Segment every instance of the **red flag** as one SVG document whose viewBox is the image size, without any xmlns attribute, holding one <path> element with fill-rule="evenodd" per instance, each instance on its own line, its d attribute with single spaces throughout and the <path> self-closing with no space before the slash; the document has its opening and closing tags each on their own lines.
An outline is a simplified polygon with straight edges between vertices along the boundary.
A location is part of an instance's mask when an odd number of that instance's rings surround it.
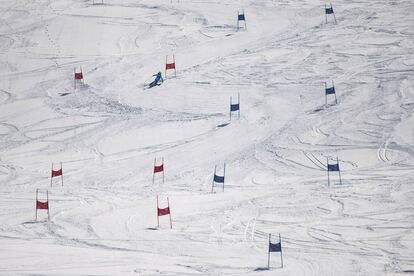
<svg viewBox="0 0 414 276">
<path fill-rule="evenodd" d="M 63 175 L 62 174 L 62 169 L 56 171 L 52 170 L 51 177 L 55 177 Z"/>
<path fill-rule="evenodd" d="M 81 71 L 80 73 L 75 73 L 75 77 L 74 75 L 75 79 L 75 80 L 79 80 L 83 79 L 83 75 Z"/>
<path fill-rule="evenodd" d="M 48 204 L 48 202 L 44 202 L 36 201 L 36 209 L 49 209 Z"/>
<path fill-rule="evenodd" d="M 169 69 L 175 69 L 175 63 L 167 63 L 166 66 L 167 71 Z"/>
<path fill-rule="evenodd" d="M 154 166 L 154 173 L 162 172 L 164 169 L 163 168 L 163 164 L 159 166 Z"/>
<path fill-rule="evenodd" d="M 158 208 L 158 216 L 162 216 L 170 214 L 170 211 L 168 206 L 167 208 L 163 208 L 162 210 L 162 208 Z"/>
</svg>

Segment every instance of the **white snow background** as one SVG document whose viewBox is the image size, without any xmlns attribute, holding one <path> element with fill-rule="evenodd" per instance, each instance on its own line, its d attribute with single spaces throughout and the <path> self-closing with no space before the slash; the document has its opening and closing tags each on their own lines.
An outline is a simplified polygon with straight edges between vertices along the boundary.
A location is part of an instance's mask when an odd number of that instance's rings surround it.
<svg viewBox="0 0 414 276">
<path fill-rule="evenodd" d="M 332 2 L 338 24 L 329 16 L 325 25 L 324 2 L 317 0 L 224 0 L 220 1 L 196 0 L 104 0 L 104 5 L 92 5 L 91 0 L 2 0 L 0 7 L 0 275 L 398 275 L 414 273 L 414 174 L 414 2 L 410 0 L 340 0 Z M 171 74 L 161 86 L 145 90 L 144 85 L 152 80 L 152 74 L 164 69 L 166 55 L 176 57 L 177 77 Z M 271 253 L 271 270 L 267 270 L 268 233 L 281 234 L 284 266 L 280 268 L 280 253 Z M 49 189 L 50 221 L 43 209 L 35 222 L 35 189 L 43 200 Z M 327 185 L 326 157 L 340 160 L 342 186 L 336 173 L 331 173 L 331 187 Z M 170 199 L 173 229 L 169 229 L 168 217 L 162 217 L 157 230 L 156 195 L 162 208 Z M 215 164 L 220 174 L 226 162 L 225 191 L 219 186 L 210 193 Z M 154 186 L 152 174 L 154 157 L 165 159 L 165 184 L 157 174 Z M 51 162 L 63 162 L 64 187 L 56 177 L 50 187 Z M 229 121 L 229 104 L 240 93 L 241 118 Z M 330 96 L 325 107 L 324 83 L 335 82 L 338 104 Z M 74 89 L 73 69 L 83 69 L 85 87 Z M 245 10 L 247 29 L 236 30 L 237 12 Z"/>
</svg>

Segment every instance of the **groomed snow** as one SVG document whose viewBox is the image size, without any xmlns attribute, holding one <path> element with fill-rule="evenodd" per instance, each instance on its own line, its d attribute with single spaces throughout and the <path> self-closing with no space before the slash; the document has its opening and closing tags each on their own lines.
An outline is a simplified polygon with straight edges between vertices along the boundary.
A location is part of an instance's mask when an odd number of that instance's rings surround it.
<svg viewBox="0 0 414 276">
<path fill-rule="evenodd" d="M 329 16 L 325 25 L 324 2 L 316 0 L 244 0 L 240 1 L 172 0 L 104 0 L 104 6 L 84 0 L 0 1 L 0 275 L 364 275 L 406 275 L 414 273 L 414 145 L 414 3 L 409 0 L 340 0 L 332 3 L 338 24 Z M 164 71 L 166 54 L 176 59 L 177 77 L 170 72 L 163 85 L 144 90 L 157 71 Z M 280 253 L 271 253 L 271 270 L 267 269 L 268 233 L 276 239 L 281 233 L 284 267 L 280 268 Z M 41 209 L 35 222 L 35 192 L 37 188 L 42 201 L 49 190 L 50 221 Z M 157 228 L 156 195 L 164 208 L 168 196 L 171 206 L 173 229 L 169 229 L 169 217 L 161 217 Z M 331 187 L 327 185 L 326 161 L 338 158 L 341 170 L 342 186 L 335 172 L 330 173 Z M 220 175 L 226 162 L 225 191 L 219 186 L 210 193 L 215 164 Z M 63 163 L 64 185 L 55 177 L 50 188 L 51 162 Z M 153 161 L 165 159 L 165 184 L 158 174 L 153 185 Z M 325 107 L 324 83 L 335 82 L 338 104 L 330 96 Z M 229 119 L 230 96 L 235 103 L 240 93 L 241 117 Z M 73 69 L 83 69 L 85 85 L 74 90 Z M 245 10 L 247 29 L 236 30 L 237 12 Z"/>
</svg>

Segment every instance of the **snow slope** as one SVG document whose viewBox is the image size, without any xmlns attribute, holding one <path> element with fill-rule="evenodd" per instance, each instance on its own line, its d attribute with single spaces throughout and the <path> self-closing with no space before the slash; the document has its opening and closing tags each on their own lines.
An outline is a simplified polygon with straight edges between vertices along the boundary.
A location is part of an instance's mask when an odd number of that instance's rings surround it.
<svg viewBox="0 0 414 276">
<path fill-rule="evenodd" d="M 0 275 L 401 275 L 414 273 L 413 179 L 414 155 L 414 4 L 408 0 L 338 1 L 333 3 L 338 23 L 325 24 L 324 2 L 315 0 L 272 1 L 256 0 L 192 1 L 105 0 L 105 5 L 95 5 L 85 0 L 0 1 L 0 245 Z M 176 56 L 177 76 L 168 77 L 163 85 L 149 90 L 142 89 L 165 64 L 165 55 Z M 282 236 L 284 268 L 280 268 L 279 253 L 272 253 L 271 270 L 266 270 L 268 233 Z M 35 189 L 49 190 L 51 220 L 39 210 L 39 220 L 35 221 Z M 161 227 L 157 230 L 156 195 L 164 207 L 169 196 L 174 229 L 169 229 L 168 218 L 161 217 Z M 211 184 L 215 164 L 220 172 L 226 162 L 226 184 L 224 193 L 218 188 L 211 194 Z M 341 166 L 342 186 L 335 174 L 331 173 L 331 186 L 327 187 L 326 158 L 338 158 Z M 335 81 L 339 104 L 324 105 L 324 82 Z M 63 162 L 64 187 L 57 178 L 50 189 L 50 167 L 52 162 Z M 152 173 L 154 157 L 165 159 L 165 184 L 158 175 L 153 186 Z M 239 95 L 242 116 L 229 122 L 229 100 Z M 82 66 L 86 85 L 82 88 L 73 88 L 73 69 Z M 236 30 L 237 10 L 246 12 L 247 30 Z"/>
</svg>

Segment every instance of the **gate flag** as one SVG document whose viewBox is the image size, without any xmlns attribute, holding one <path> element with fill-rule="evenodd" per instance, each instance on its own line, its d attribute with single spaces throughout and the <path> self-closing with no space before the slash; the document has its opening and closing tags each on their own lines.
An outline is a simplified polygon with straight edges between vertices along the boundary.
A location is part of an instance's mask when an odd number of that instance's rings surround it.
<svg viewBox="0 0 414 276">
<path fill-rule="evenodd" d="M 164 168 L 162 163 L 161 165 L 157 166 L 154 166 L 154 173 L 163 172 Z"/>
<path fill-rule="evenodd" d="M 327 14 L 333 14 L 334 12 L 332 7 L 328 7 L 325 9 L 326 13 Z"/>
<path fill-rule="evenodd" d="M 52 183 L 52 179 L 55 177 L 59 177 L 60 175 L 61 179 L 61 184 L 63 187 L 63 166 L 61 161 L 60 164 L 60 169 L 54 169 L 54 163 L 52 163 L 51 172 L 50 185 L 52 188 L 53 181 Z"/>
<path fill-rule="evenodd" d="M 222 176 L 214 175 L 214 182 L 219 183 L 224 183 L 224 176 Z"/>
<path fill-rule="evenodd" d="M 326 95 L 333 94 L 335 94 L 335 87 L 329 87 L 331 88 L 326 88 L 325 91 L 326 91 Z"/>
<path fill-rule="evenodd" d="M 335 14 L 333 8 L 332 4 L 330 2 L 330 6 L 327 6 L 325 3 L 325 13 L 326 25 L 328 22 L 328 15 L 332 15 L 334 19 L 335 24 L 337 23 Z"/>
<path fill-rule="evenodd" d="M 339 164 L 328 164 L 328 170 L 331 171 L 339 171 Z"/>
<path fill-rule="evenodd" d="M 160 227 L 159 218 L 161 216 L 163 216 L 168 215 L 169 217 L 170 225 L 170 229 L 172 229 L 172 222 L 170 208 L 169 202 L 169 198 L 167 196 L 167 207 L 163 208 L 159 208 L 159 204 L 158 195 L 157 196 L 157 227 Z"/>
<path fill-rule="evenodd" d="M 277 243 L 272 243 L 271 240 L 271 234 L 269 234 L 269 239 L 268 256 L 268 270 L 270 267 L 270 253 L 273 252 L 280 252 L 281 260 L 281 266 L 283 269 L 283 258 L 281 242 L 281 237 L 279 233 L 279 242 Z"/>
<path fill-rule="evenodd" d="M 162 173 L 162 182 L 164 185 L 164 173 L 165 175 L 164 168 L 164 158 L 162 157 L 160 165 L 157 165 L 157 158 L 154 158 L 153 173 L 153 186 L 155 183 L 155 175 L 159 173 Z"/>
<path fill-rule="evenodd" d="M 46 201 L 40 201 L 38 198 L 38 189 L 36 189 L 36 209 L 35 207 L 36 215 L 35 220 L 37 221 L 38 214 L 38 210 L 47 210 L 48 219 L 50 219 L 49 210 L 49 203 L 48 194 L 48 190 L 46 190 Z"/>
<path fill-rule="evenodd" d="M 329 188 L 330 184 L 330 172 L 337 172 L 339 177 L 339 181 L 342 186 L 341 172 L 340 170 L 338 156 L 336 159 L 336 163 L 332 164 L 329 163 L 329 159 L 327 156 L 327 167 L 328 185 Z"/>
<path fill-rule="evenodd" d="M 222 185 L 222 189 L 224 193 L 225 178 L 226 170 L 226 165 L 224 162 L 223 169 L 223 175 L 217 175 L 217 164 L 215 167 L 213 177 L 211 192 L 213 193 L 215 185 L 215 183 L 223 184 Z"/>
<path fill-rule="evenodd" d="M 239 108 L 239 104 L 231 104 L 230 109 L 230 111 L 238 111 L 240 107 Z"/>
<path fill-rule="evenodd" d="M 281 252 L 281 243 L 275 243 L 277 244 L 269 242 L 269 252 Z"/>
<path fill-rule="evenodd" d="M 170 212 L 169 207 L 165 207 L 167 208 L 158 208 L 158 216 L 162 216 L 170 214 Z"/>
</svg>

